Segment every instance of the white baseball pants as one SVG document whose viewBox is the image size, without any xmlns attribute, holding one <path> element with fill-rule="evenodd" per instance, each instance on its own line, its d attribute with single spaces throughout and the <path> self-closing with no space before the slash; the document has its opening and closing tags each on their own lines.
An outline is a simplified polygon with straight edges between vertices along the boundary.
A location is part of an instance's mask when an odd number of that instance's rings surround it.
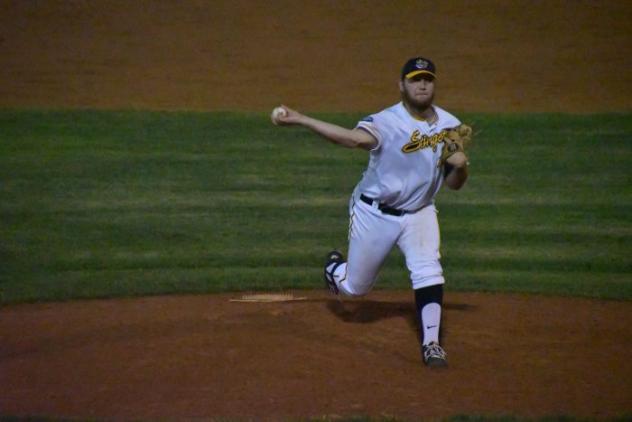
<svg viewBox="0 0 632 422">
<path fill-rule="evenodd" d="M 413 289 L 417 289 L 444 283 L 439 251 L 440 237 L 436 208 L 433 203 L 415 213 L 396 216 L 385 214 L 377 208 L 377 204 L 371 205 L 359 200 L 359 193 L 355 192 L 350 201 L 349 209 L 350 215 L 348 261 L 338 266 L 333 276 L 340 291 L 347 296 L 361 296 L 367 294 L 374 285 L 379 271 L 389 253 L 396 244 L 405 256 L 406 264 L 409 270 Z"/>
</svg>

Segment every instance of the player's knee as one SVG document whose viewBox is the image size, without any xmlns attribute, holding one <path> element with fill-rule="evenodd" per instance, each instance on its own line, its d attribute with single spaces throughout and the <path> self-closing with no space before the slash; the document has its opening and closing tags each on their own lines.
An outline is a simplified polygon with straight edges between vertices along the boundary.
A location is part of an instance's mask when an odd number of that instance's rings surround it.
<svg viewBox="0 0 632 422">
<path fill-rule="evenodd" d="M 369 293 L 371 289 L 371 285 L 355 284 L 357 283 L 350 282 L 350 280 L 347 280 L 340 284 L 340 290 L 345 296 L 354 297 L 360 297 L 364 296 Z"/>
<path fill-rule="evenodd" d="M 441 271 L 436 273 L 423 275 L 418 275 L 415 277 L 411 277 L 412 284 L 414 289 L 418 289 L 432 286 L 436 285 L 445 284 L 445 281 Z"/>
<path fill-rule="evenodd" d="M 416 289 L 444 283 L 443 271 L 439 260 L 433 257 L 427 257 L 426 259 L 422 259 L 412 262 L 408 262 L 410 273 L 410 277 L 413 287 Z"/>
</svg>

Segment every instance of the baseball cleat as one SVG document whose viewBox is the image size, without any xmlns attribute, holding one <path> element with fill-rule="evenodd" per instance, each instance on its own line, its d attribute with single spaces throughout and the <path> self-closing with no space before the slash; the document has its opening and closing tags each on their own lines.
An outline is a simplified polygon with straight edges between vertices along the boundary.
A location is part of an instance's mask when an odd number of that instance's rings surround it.
<svg viewBox="0 0 632 422">
<path fill-rule="evenodd" d="M 344 257 L 339 251 L 333 250 L 327 256 L 327 260 L 324 269 L 324 279 L 328 288 L 332 294 L 339 295 L 339 290 L 334 279 L 334 275 L 336 268 L 344 262 Z"/>
<path fill-rule="evenodd" d="M 424 362 L 428 367 L 435 368 L 443 368 L 447 367 L 447 359 L 446 361 L 447 354 L 439 344 L 435 342 L 432 342 L 427 345 L 423 345 L 423 358 Z"/>
</svg>

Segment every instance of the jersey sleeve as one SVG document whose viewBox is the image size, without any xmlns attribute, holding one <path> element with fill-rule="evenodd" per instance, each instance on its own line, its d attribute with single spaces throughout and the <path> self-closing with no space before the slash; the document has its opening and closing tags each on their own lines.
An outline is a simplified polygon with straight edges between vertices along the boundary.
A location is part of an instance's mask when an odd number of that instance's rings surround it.
<svg viewBox="0 0 632 422">
<path fill-rule="evenodd" d="M 364 130 L 373 136 L 377 141 L 377 146 L 371 150 L 373 151 L 379 149 L 382 142 L 382 138 L 380 133 L 376 119 L 376 115 L 369 115 L 358 122 L 355 129 L 359 129 Z"/>
</svg>

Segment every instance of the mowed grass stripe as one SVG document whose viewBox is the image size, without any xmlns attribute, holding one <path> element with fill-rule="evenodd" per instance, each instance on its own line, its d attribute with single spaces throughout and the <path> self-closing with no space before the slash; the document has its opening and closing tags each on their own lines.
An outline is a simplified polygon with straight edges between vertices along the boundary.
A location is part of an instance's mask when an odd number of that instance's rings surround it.
<svg viewBox="0 0 632 422">
<path fill-rule="evenodd" d="M 264 114 L 73 111 L 0 111 L 0 259 L 0 287 L 5 302 L 215 291 L 302 288 L 321 288 L 322 256 L 333 247 L 346 248 L 348 196 L 366 166 L 367 154 L 330 145 L 305 130 L 275 128 Z M 629 114 L 586 116 L 550 115 L 469 115 L 461 116 L 473 124 L 477 133 L 471 152 L 471 178 L 461 192 L 441 191 L 437 200 L 442 231 L 442 254 L 449 290 L 518 291 L 630 299 L 632 292 L 629 276 L 632 232 L 632 182 L 628 164 L 632 156 L 632 121 Z M 409 288 L 409 284 L 401 253 L 394 251 L 385 263 L 377 288 Z M 362 115 L 320 115 L 350 128 Z"/>
</svg>

